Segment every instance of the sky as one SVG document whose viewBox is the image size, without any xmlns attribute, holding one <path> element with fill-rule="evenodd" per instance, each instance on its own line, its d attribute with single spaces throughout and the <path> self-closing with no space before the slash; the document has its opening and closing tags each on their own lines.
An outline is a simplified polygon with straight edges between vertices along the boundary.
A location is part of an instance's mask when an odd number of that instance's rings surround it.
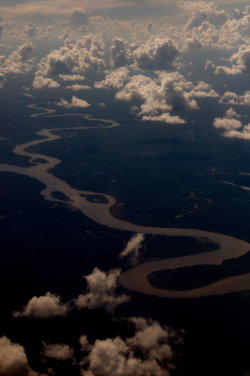
<svg viewBox="0 0 250 376">
<path fill-rule="evenodd" d="M 46 114 L 63 111 L 90 111 L 94 108 L 104 108 L 109 105 L 107 97 L 114 103 L 124 104 L 135 122 L 179 127 L 196 121 L 195 114 L 205 112 L 213 103 L 215 108 L 209 127 L 216 132 L 219 139 L 250 141 L 250 121 L 249 117 L 250 93 L 248 86 L 250 75 L 250 7 L 247 2 L 232 0 L 200 1 L 144 0 L 107 0 L 103 2 L 96 0 L 0 0 L 0 95 L 14 88 L 20 97 L 31 98 L 31 107 L 35 99 L 44 100 Z M 173 367 L 175 346 L 182 343 L 182 336 L 176 331 L 146 317 L 131 317 L 123 321 L 133 332 L 130 336 L 90 340 L 83 334 L 79 337 L 78 350 L 65 343 L 42 343 L 44 360 L 68 361 L 77 366 L 83 376 L 169 376 Z M 110 271 L 103 271 L 97 268 L 86 276 L 87 291 L 66 302 L 56 293 L 48 292 L 41 296 L 31 296 L 18 311 L 13 312 L 13 319 L 32 319 L 36 320 L 67 317 L 74 310 L 94 310 L 100 307 L 109 313 L 113 313 L 120 305 L 126 305 L 131 297 L 119 291 L 118 280 L 121 271 L 117 268 Z M 24 346 L 3 335 L 0 339 L 0 376 L 44 376 L 57 374 L 48 366 L 45 372 L 33 370 L 26 355 Z M 135 234 L 124 248 L 121 256 L 136 252 L 137 257 L 144 239 L 143 234 Z M 94 98 L 102 95 L 102 100 L 96 104 Z M 81 355 L 81 360 L 74 354 L 77 350 Z"/>
</svg>

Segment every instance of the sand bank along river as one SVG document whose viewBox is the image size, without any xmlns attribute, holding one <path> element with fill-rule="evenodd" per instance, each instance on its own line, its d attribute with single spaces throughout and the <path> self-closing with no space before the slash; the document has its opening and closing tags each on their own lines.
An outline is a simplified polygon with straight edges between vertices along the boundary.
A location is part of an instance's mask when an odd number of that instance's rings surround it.
<svg viewBox="0 0 250 376">
<path fill-rule="evenodd" d="M 208 264 L 213 265 L 219 265 L 225 260 L 238 257 L 247 253 L 250 249 L 250 244 L 242 240 L 227 235 L 199 230 L 193 229 L 167 228 L 149 227 L 137 225 L 130 222 L 113 217 L 110 211 L 111 207 L 117 203 L 114 197 L 101 193 L 75 189 L 63 180 L 58 178 L 48 171 L 63 161 L 46 155 L 27 151 L 31 147 L 43 143 L 52 142 L 61 138 L 60 131 L 69 130 L 78 130 L 84 131 L 92 129 L 108 129 L 116 127 L 121 124 L 110 120 L 102 119 L 96 119 L 88 115 L 78 114 L 68 114 L 65 116 L 81 116 L 94 122 L 98 122 L 98 125 L 70 128 L 44 129 L 36 133 L 41 138 L 22 144 L 18 145 L 12 150 L 15 154 L 27 157 L 31 166 L 29 167 L 22 167 L 6 164 L 0 164 L 0 172 L 11 172 L 28 176 L 37 180 L 44 184 L 45 188 L 41 191 L 41 195 L 47 200 L 55 202 L 65 203 L 69 203 L 80 210 L 83 214 L 99 224 L 120 230 L 148 234 L 171 236 L 187 236 L 199 238 L 207 238 L 212 242 L 216 243 L 221 247 L 216 251 L 214 251 L 192 255 L 148 262 L 139 265 L 123 273 L 120 278 L 120 282 L 122 286 L 128 289 L 146 294 L 162 297 L 177 298 L 192 298 L 213 295 L 217 295 L 246 290 L 250 290 L 250 273 L 223 279 L 216 282 L 200 288 L 185 291 L 167 290 L 152 287 L 148 281 L 148 276 L 153 272 L 164 269 L 174 269 L 191 266 Z M 106 199 L 104 203 L 90 201 L 82 195 L 99 195 Z M 66 196 L 66 201 L 53 197 L 53 192 L 60 192 Z M 52 115 L 46 108 L 44 113 L 34 114 L 30 116 L 35 117 L 49 113 L 51 114 L 43 117 L 61 116 L 59 115 Z M 32 108 L 42 109 L 32 105 Z"/>
</svg>

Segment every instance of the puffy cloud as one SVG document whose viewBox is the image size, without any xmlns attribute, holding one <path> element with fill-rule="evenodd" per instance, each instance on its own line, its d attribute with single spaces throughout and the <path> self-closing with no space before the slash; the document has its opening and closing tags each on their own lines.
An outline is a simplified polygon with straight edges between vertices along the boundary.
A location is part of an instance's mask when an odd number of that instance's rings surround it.
<svg viewBox="0 0 250 376">
<path fill-rule="evenodd" d="M 192 15 L 189 19 L 186 25 L 185 32 L 181 30 L 178 31 L 179 36 L 178 37 L 179 41 L 194 38 L 198 40 L 203 47 L 213 47 L 221 49 L 226 49 L 239 48 L 239 46 L 249 46 L 250 26 L 250 14 L 246 7 L 244 11 L 237 11 L 233 10 L 228 13 L 220 8 L 213 2 L 207 2 L 189 1 L 183 4 L 186 11 L 192 11 Z M 238 74 L 236 68 L 232 67 L 227 67 L 219 66 L 216 70 L 216 74 Z M 184 43 L 184 50 L 188 45 Z"/>
<path fill-rule="evenodd" d="M 139 116 L 142 116 L 142 120 L 153 120 L 162 112 L 167 112 L 170 119 L 171 117 L 168 111 L 172 110 L 172 105 L 168 104 L 164 96 L 162 88 L 155 83 L 151 78 L 141 75 L 137 75 L 133 76 L 123 89 L 116 94 L 116 99 L 125 101 L 130 102 L 138 101 L 138 100 L 143 102 L 140 107 Z M 148 119 L 145 119 L 145 116 L 148 116 Z"/>
<path fill-rule="evenodd" d="M 27 61 L 29 57 L 30 54 L 34 51 L 35 47 L 33 43 L 28 41 L 25 42 L 25 43 L 20 46 L 14 51 L 4 60 L 3 60 L 1 69 L 5 73 L 9 73 L 20 74 L 31 70 L 32 69 L 32 65 Z"/>
<path fill-rule="evenodd" d="M 210 69 L 212 69 L 215 75 L 216 74 L 221 74 L 235 76 L 241 74 L 242 74 L 242 68 L 234 66 L 235 67 L 231 67 L 219 65 L 214 64 L 211 60 L 207 60 L 205 66 L 205 70 Z"/>
<path fill-rule="evenodd" d="M 73 359 L 74 351 L 71 347 L 65 344 L 49 344 L 43 343 L 43 351 L 42 353 L 45 357 L 57 360 L 59 361 L 63 361 Z"/>
<path fill-rule="evenodd" d="M 199 81 L 197 85 L 193 87 L 193 88 L 190 93 L 190 96 L 200 98 L 218 98 L 219 96 L 219 94 L 213 89 L 212 89 L 211 85 L 203 81 Z"/>
<path fill-rule="evenodd" d="M 227 104 L 229 104 L 234 105 L 239 104 L 239 97 L 236 93 L 232 92 L 228 92 L 230 91 L 227 92 L 226 91 L 220 99 L 220 103 Z"/>
<path fill-rule="evenodd" d="M 239 95 L 234 92 L 225 92 L 221 98 L 220 99 L 220 103 L 226 104 L 237 105 L 245 105 L 249 106 L 250 104 L 250 91 L 246 91 L 241 95 Z"/>
<path fill-rule="evenodd" d="M 179 52 L 172 40 L 168 38 L 158 37 L 151 37 L 146 43 L 141 45 L 133 51 L 133 56 L 134 62 L 139 68 L 146 69 L 165 69 L 171 67 L 173 63 Z"/>
<path fill-rule="evenodd" d="M 250 124 L 245 125 L 239 120 L 233 118 L 230 116 L 240 116 L 231 109 L 228 109 L 230 110 L 226 112 L 227 117 L 221 118 L 215 118 L 213 122 L 213 126 L 216 128 L 220 128 L 224 130 L 223 134 L 221 134 L 225 137 L 230 138 L 236 138 L 244 140 L 250 140 Z"/>
<path fill-rule="evenodd" d="M 67 315 L 71 309 L 76 309 L 74 308 L 83 309 L 85 308 L 90 309 L 105 307 L 108 311 L 112 311 L 119 305 L 129 301 L 129 297 L 123 294 L 119 295 L 116 291 L 118 284 L 118 279 L 120 275 L 120 270 L 116 269 L 105 272 L 95 268 L 92 273 L 84 277 L 87 282 L 87 287 L 88 291 L 84 294 L 80 294 L 74 301 L 67 303 L 62 303 L 60 297 L 49 292 L 43 296 L 31 298 L 27 304 L 21 311 L 13 312 L 14 318 L 24 317 L 40 319 L 50 319 L 59 316 L 63 317 Z"/>
<path fill-rule="evenodd" d="M 248 105 L 249 107 L 250 103 L 250 91 L 246 91 L 245 93 L 244 91 L 244 94 L 239 96 L 239 104 L 244 105 Z"/>
<path fill-rule="evenodd" d="M 112 39 L 112 45 L 110 49 L 111 60 L 111 64 L 116 67 L 124 66 L 127 65 L 131 64 L 132 60 L 131 47 L 129 43 L 125 40 L 117 37 Z"/>
<path fill-rule="evenodd" d="M 58 316 L 66 316 L 69 310 L 69 306 L 67 304 L 63 304 L 60 297 L 49 292 L 42 296 L 38 297 L 34 296 L 34 297 L 30 299 L 26 306 L 24 306 L 22 310 L 13 313 L 13 316 L 17 318 L 22 317 L 41 319 L 51 319 Z"/>
<path fill-rule="evenodd" d="M 238 8 L 234 10 L 234 14 L 232 18 L 227 20 L 225 24 L 225 29 L 226 29 L 230 30 L 230 34 L 235 36 L 239 35 L 243 42 L 245 38 L 245 37 L 249 37 L 250 33 L 250 19 L 249 6 L 246 6 L 241 12 Z"/>
<path fill-rule="evenodd" d="M 211 67 L 214 71 L 215 74 L 236 75 L 237 75 L 250 72 L 250 46 L 246 46 L 242 45 L 238 50 L 238 51 L 233 54 L 229 59 L 229 63 L 231 63 L 231 66 L 226 66 L 216 65 L 209 61 L 207 64 L 207 67 Z"/>
<path fill-rule="evenodd" d="M 176 341 L 176 334 L 168 328 L 162 327 L 159 323 L 148 321 L 143 318 L 132 318 L 129 320 L 135 327 L 135 336 L 125 339 L 118 337 L 112 339 L 108 338 L 104 340 L 96 340 L 93 345 L 88 343 L 85 336 L 82 350 L 88 352 L 87 356 L 83 361 L 84 364 L 82 372 L 83 376 L 136 376 L 169 376 L 169 370 L 172 365 L 173 359 L 173 353 L 171 345 Z"/>
<path fill-rule="evenodd" d="M 90 106 L 90 104 L 86 101 L 82 99 L 75 97 L 77 96 L 72 96 L 71 102 L 69 102 L 63 99 L 62 99 L 56 104 L 59 106 L 67 108 L 73 108 L 77 107 L 82 108 L 86 108 Z"/>
<path fill-rule="evenodd" d="M 143 318 L 131 318 L 131 322 L 134 323 L 137 329 L 135 336 L 127 340 L 127 343 L 134 348 L 138 348 L 144 350 L 151 350 L 157 346 L 161 343 L 169 338 L 170 332 L 165 328 L 161 327 L 159 323 L 155 322 L 148 322 Z M 168 358 L 172 359 L 172 352 L 169 348 Z"/>
<path fill-rule="evenodd" d="M 120 253 L 119 257 L 124 257 L 129 255 L 132 253 L 133 253 L 137 254 L 142 245 L 143 241 L 144 241 L 145 235 L 140 233 L 137 233 L 129 240 L 124 250 Z"/>
<path fill-rule="evenodd" d="M 250 70 L 250 47 L 248 46 L 241 46 L 238 51 L 231 56 L 230 61 L 232 63 L 233 67 L 235 66 L 243 72 L 249 72 Z"/>
<path fill-rule="evenodd" d="M 202 44 L 198 38 L 196 38 L 198 37 L 193 35 L 190 37 L 185 38 L 184 43 L 183 51 L 184 49 L 184 51 L 190 49 L 196 49 L 194 50 L 202 48 Z"/>
<path fill-rule="evenodd" d="M 22 45 L 15 51 L 10 55 L 7 61 L 13 62 L 12 61 L 18 62 L 22 62 L 26 61 L 31 52 L 33 52 L 34 48 L 35 48 L 32 42 L 27 41 Z"/>
<path fill-rule="evenodd" d="M 61 79 L 64 81 L 81 81 L 85 80 L 85 76 L 77 74 L 78 75 L 72 75 L 60 74 L 59 77 Z"/>
<path fill-rule="evenodd" d="M 74 91 L 87 90 L 91 89 L 91 86 L 85 85 L 75 84 L 71 84 L 73 85 L 69 85 L 64 88 L 72 90 Z"/>
<path fill-rule="evenodd" d="M 226 112 L 226 117 L 229 118 L 233 118 L 240 117 L 242 116 L 238 114 L 233 108 L 229 108 Z"/>
<path fill-rule="evenodd" d="M 34 89 L 54 89 L 60 87 L 59 83 L 54 80 L 53 79 L 44 77 L 39 75 L 35 75 L 34 80 L 32 85 Z"/>
<path fill-rule="evenodd" d="M 96 267 L 91 274 L 85 277 L 87 282 L 88 292 L 84 294 L 79 295 L 75 301 L 76 306 L 80 309 L 85 308 L 91 309 L 95 308 L 104 307 L 109 311 L 113 311 L 118 305 L 128 302 L 129 297 L 125 295 L 117 295 L 116 291 L 118 284 L 118 280 L 120 273 L 119 269 L 110 270 L 109 272 L 105 272 L 101 271 Z"/>
<path fill-rule="evenodd" d="M 173 124 L 185 124 L 186 122 L 185 120 L 178 116 L 174 116 L 170 115 L 171 114 L 167 112 L 160 115 L 154 116 L 144 115 L 142 118 L 143 121 L 164 122 L 162 123 Z"/>
<path fill-rule="evenodd" d="M 187 21 L 186 29 L 188 30 L 199 27 L 203 22 L 207 22 L 218 27 L 223 25 L 225 23 L 229 16 L 225 10 L 219 10 L 215 3 L 211 2 L 196 2 L 186 1 L 183 6 L 186 10 L 192 10 L 192 17 Z"/>
<path fill-rule="evenodd" d="M 27 357 L 24 348 L 20 345 L 16 343 L 11 342 L 7 337 L 0 337 L 0 375 L 5 376 L 37 376 L 39 374 L 31 370 L 29 366 Z"/>
<path fill-rule="evenodd" d="M 121 67 L 107 74 L 105 79 L 102 81 L 95 83 L 95 87 L 98 88 L 112 88 L 119 89 L 123 87 L 128 82 L 130 78 L 129 74 L 129 70 L 125 67 Z"/>
<path fill-rule="evenodd" d="M 33 83 L 33 87 L 36 89 L 51 89 L 59 87 L 59 83 L 54 80 L 52 76 L 57 76 L 64 81 L 76 81 L 85 79 L 82 73 L 92 69 L 95 70 L 101 69 L 105 66 L 104 55 L 104 47 L 101 41 L 96 36 L 89 34 L 78 40 L 73 44 L 66 42 L 66 44 L 58 50 L 53 50 L 46 56 L 42 58 L 38 66 Z M 81 88 L 74 86 L 72 90 L 78 90 Z"/>
<path fill-rule="evenodd" d="M 215 118 L 213 122 L 213 125 L 215 128 L 219 128 L 227 130 L 233 130 L 238 129 L 242 127 L 242 124 L 239 120 L 227 117 L 223 117 L 225 118 Z"/>
<path fill-rule="evenodd" d="M 78 74 L 82 75 L 86 70 L 93 69 L 97 70 L 103 68 L 105 64 L 103 57 L 104 57 L 104 47 L 100 39 L 98 39 L 95 35 L 89 34 L 81 38 L 82 39 L 77 40 L 75 44 L 68 43 L 66 44 L 58 50 L 51 51 L 46 57 L 42 59 L 38 67 L 37 75 L 41 76 L 54 75 L 73 75 Z"/>
<path fill-rule="evenodd" d="M 165 72 L 158 72 L 158 78 L 152 79 L 143 75 L 137 75 L 133 76 L 123 89 L 116 94 L 116 99 L 127 101 L 127 102 L 142 101 L 138 115 L 142 117 L 142 120 L 153 121 L 161 121 L 174 124 L 182 123 L 186 122 L 178 116 L 172 116 L 169 111 L 174 110 L 182 110 L 186 109 L 190 110 L 194 110 L 198 109 L 198 103 L 191 97 L 196 96 L 202 96 L 201 92 L 203 91 L 203 96 L 216 96 L 215 92 L 212 92 L 209 86 L 200 83 L 197 90 L 192 82 L 188 81 L 178 72 L 173 72 L 169 73 Z M 202 84 L 204 87 L 202 90 Z"/>
<path fill-rule="evenodd" d="M 218 66 L 214 65 L 214 73 L 217 74 L 221 74 L 235 76 L 243 73 L 242 69 L 237 67 L 233 67 L 233 68 L 225 66 Z"/>
<path fill-rule="evenodd" d="M 122 38 L 115 37 L 112 41 L 112 45 L 110 49 L 110 58 L 112 66 L 119 67 L 134 64 L 135 67 L 142 69 L 166 69 L 171 68 L 179 52 L 173 41 L 169 38 L 158 36 L 152 37 L 144 43 L 136 44 L 134 43 L 130 43 Z"/>
<path fill-rule="evenodd" d="M 245 140 L 250 140 L 250 124 L 246 124 L 242 129 L 242 131 L 232 130 L 229 131 L 224 133 L 223 135 L 228 138 L 235 138 Z"/>
</svg>

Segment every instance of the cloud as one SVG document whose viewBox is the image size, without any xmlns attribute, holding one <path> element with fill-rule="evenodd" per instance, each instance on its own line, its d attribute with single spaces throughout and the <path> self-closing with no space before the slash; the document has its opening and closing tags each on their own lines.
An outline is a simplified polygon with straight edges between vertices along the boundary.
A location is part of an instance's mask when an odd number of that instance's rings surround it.
<svg viewBox="0 0 250 376">
<path fill-rule="evenodd" d="M 247 91 L 242 94 L 243 95 L 238 95 L 237 93 L 233 92 L 225 92 L 220 99 L 220 103 L 225 104 L 248 106 L 250 105 L 250 91 Z"/>
<path fill-rule="evenodd" d="M 148 115 L 152 116 L 157 116 L 159 112 L 166 112 L 172 110 L 172 105 L 168 104 L 164 96 L 162 88 L 152 79 L 146 76 L 140 75 L 134 75 L 130 80 L 125 86 L 125 87 L 116 94 L 116 99 L 129 102 L 142 101 L 138 115 L 141 116 Z"/>
<path fill-rule="evenodd" d="M 13 315 L 16 318 L 23 317 L 39 319 L 53 319 L 51 318 L 66 316 L 69 310 L 69 306 L 67 304 L 63 304 L 60 297 L 49 292 L 47 292 L 44 296 L 36 297 L 31 298 L 27 304 L 21 311 L 14 312 Z"/>
<path fill-rule="evenodd" d="M 19 311 L 13 313 L 13 317 L 17 318 L 22 317 L 41 319 L 51 319 L 55 317 L 65 316 L 72 310 L 76 308 L 79 309 L 93 309 L 103 307 L 107 309 L 107 311 L 112 311 L 119 305 L 129 301 L 129 297 L 126 295 L 117 293 L 118 281 L 120 274 L 120 269 L 114 269 L 106 272 L 102 271 L 95 267 L 92 273 L 84 277 L 87 282 L 87 292 L 84 294 L 80 294 L 74 301 L 67 303 L 61 303 L 61 297 L 49 292 L 43 296 L 31 298 L 27 304 Z"/>
<path fill-rule="evenodd" d="M 112 44 L 110 50 L 110 54 L 111 64 L 115 67 L 125 66 L 131 64 L 132 62 L 132 56 L 131 45 L 124 39 L 116 37 L 112 39 Z"/>
<path fill-rule="evenodd" d="M 131 347 L 135 349 L 139 349 L 143 351 L 148 351 L 155 350 L 161 344 L 167 341 L 171 335 L 172 331 L 167 328 L 163 328 L 158 322 L 154 322 L 148 321 L 143 318 L 131 318 L 130 320 L 135 326 L 137 330 L 134 337 L 128 339 L 127 342 Z M 168 351 L 164 354 L 166 359 L 171 360 L 173 356 L 173 353 L 169 345 Z M 165 347 L 166 349 L 166 342 Z M 156 353 L 156 351 L 153 352 Z"/>
<path fill-rule="evenodd" d="M 130 80 L 129 71 L 126 67 L 121 67 L 107 74 L 105 79 L 102 81 L 95 83 L 95 87 L 98 88 L 111 88 L 120 89 Z"/>
<path fill-rule="evenodd" d="M 193 87 L 190 93 L 191 98 L 192 97 L 201 98 L 219 98 L 219 94 L 213 89 L 212 89 L 211 85 L 203 81 L 199 81 L 198 84 Z"/>
<path fill-rule="evenodd" d="M 101 271 L 97 268 L 94 268 L 93 272 L 89 275 L 84 277 L 87 281 L 88 293 L 79 295 L 75 301 L 76 306 L 80 309 L 86 308 L 91 309 L 102 307 L 105 307 L 108 311 L 112 311 L 119 305 L 125 303 L 129 301 L 129 297 L 125 295 L 119 295 L 115 292 L 118 286 L 118 280 L 120 273 L 119 269 L 110 270 L 109 272 L 105 272 Z"/>
<path fill-rule="evenodd" d="M 234 13 L 232 18 L 228 19 L 225 25 L 225 26 L 229 31 L 230 29 L 230 34 L 233 35 L 237 36 L 237 34 L 242 37 L 241 38 L 243 42 L 245 38 L 245 37 L 249 37 L 250 33 L 250 17 L 249 6 L 247 6 L 242 10 L 238 9 L 234 9 Z"/>
<path fill-rule="evenodd" d="M 32 85 L 34 89 L 54 89 L 60 87 L 59 83 L 54 80 L 53 79 L 44 77 L 39 75 L 35 75 L 34 80 Z"/>
<path fill-rule="evenodd" d="M 202 83 L 195 87 L 192 82 L 188 81 L 178 72 L 158 72 L 158 78 L 153 79 L 143 75 L 138 75 L 132 76 L 129 82 L 125 86 L 125 87 L 116 94 L 116 99 L 131 102 L 142 102 L 138 114 L 144 121 L 160 121 L 173 124 L 181 124 L 185 123 L 185 120 L 176 115 L 172 116 L 169 112 L 173 110 L 177 111 L 184 110 L 196 110 L 199 108 L 197 103 L 193 98 L 194 96 L 201 97 L 218 96 L 215 92 L 211 91 L 211 87 Z"/>
<path fill-rule="evenodd" d="M 167 112 L 160 115 L 154 116 L 149 116 L 145 115 L 142 117 L 142 121 L 147 121 L 160 122 L 170 124 L 185 124 L 186 122 L 185 120 L 178 116 L 174 116 L 170 115 L 171 114 Z"/>
<path fill-rule="evenodd" d="M 220 10 L 214 2 L 196 2 L 186 1 L 183 5 L 184 9 L 188 10 L 192 10 L 192 16 L 188 21 L 186 25 L 186 29 L 189 30 L 199 27 L 203 22 L 207 22 L 218 27 L 223 25 L 229 17 L 228 13 L 224 10 Z"/>
<path fill-rule="evenodd" d="M 233 48 L 238 49 L 240 45 L 248 47 L 249 43 L 248 39 L 250 35 L 250 13 L 247 5 L 244 10 L 234 9 L 230 10 L 230 12 L 223 10 L 220 3 L 210 2 L 189 1 L 179 5 L 180 8 L 184 8 L 185 13 L 191 11 L 192 15 L 188 20 L 184 31 L 179 28 L 178 33 L 179 44 L 183 40 L 196 38 L 199 42 L 198 47 L 200 43 L 204 47 L 212 47 L 222 49 L 230 50 Z M 239 67 L 232 63 L 232 66 L 228 66 L 218 65 L 218 67 L 214 66 L 216 74 L 227 74 L 231 75 L 240 74 Z M 185 42 L 181 49 L 183 50 L 187 47 Z"/>
<path fill-rule="evenodd" d="M 84 36 L 73 44 L 67 43 L 58 50 L 53 50 L 44 58 L 40 61 L 36 75 L 42 76 L 53 75 L 59 75 L 57 76 L 66 75 L 66 76 L 73 75 L 82 75 L 86 71 L 92 69 L 97 70 L 101 69 L 105 66 L 104 55 L 104 47 L 101 41 L 97 36 L 90 34 Z"/>
<path fill-rule="evenodd" d="M 82 108 L 86 108 L 90 106 L 90 104 L 86 101 L 82 99 L 75 97 L 77 96 L 72 96 L 71 102 L 67 101 L 63 99 L 60 100 L 57 104 L 57 106 L 60 106 L 66 108 L 75 108 L 77 107 Z"/>
<path fill-rule="evenodd" d="M 222 135 L 227 138 L 233 138 L 245 140 L 250 140 L 250 124 L 244 125 L 240 120 L 232 118 L 231 115 L 232 117 L 234 111 L 230 111 L 230 108 L 226 113 L 227 117 L 221 118 L 215 118 L 213 122 L 213 127 L 223 129 L 224 131 Z M 234 116 L 240 116 L 236 113 L 234 113 Z"/>
<path fill-rule="evenodd" d="M 64 81 L 81 81 L 85 80 L 85 76 L 77 74 L 78 75 L 72 75 L 60 74 L 59 77 L 61 79 Z"/>
<path fill-rule="evenodd" d="M 172 40 L 168 38 L 158 37 L 151 37 L 146 43 L 142 44 L 137 48 L 133 52 L 133 56 L 134 62 L 137 67 L 144 69 L 166 69 L 172 67 L 173 63 L 179 52 Z"/>
<path fill-rule="evenodd" d="M 250 47 L 248 46 L 241 46 L 238 51 L 231 56 L 230 61 L 232 64 L 242 70 L 242 72 L 249 72 L 250 70 Z"/>
<path fill-rule="evenodd" d="M 144 43 L 130 43 L 122 38 L 113 38 L 112 43 L 110 50 L 110 58 L 111 64 L 115 67 L 127 66 L 132 64 L 136 67 L 140 69 L 168 69 L 172 67 L 175 60 L 179 52 L 173 41 L 169 38 L 161 36 L 152 36 Z"/>
<path fill-rule="evenodd" d="M 29 41 L 26 41 L 25 43 L 17 47 L 17 49 L 12 52 L 7 58 L 2 61 L 2 65 L 1 69 L 3 73 L 10 74 L 19 74 L 27 72 L 31 70 L 32 68 L 31 62 L 28 62 L 29 55 L 34 51 L 35 47 L 33 43 Z"/>
<path fill-rule="evenodd" d="M 230 91 L 227 92 L 226 91 L 220 99 L 220 103 L 226 104 L 237 105 L 239 104 L 239 97 L 236 93 L 232 92 L 228 92 Z"/>
<path fill-rule="evenodd" d="M 5 376 L 39 376 L 39 374 L 31 370 L 29 366 L 27 357 L 24 348 L 20 345 L 16 343 L 11 342 L 7 337 L 0 337 L 0 375 Z"/>
<path fill-rule="evenodd" d="M 250 104 L 250 91 L 246 91 L 245 93 L 244 91 L 244 94 L 239 96 L 239 104 L 244 105 L 245 105 L 249 106 Z"/>
<path fill-rule="evenodd" d="M 194 49 L 194 50 L 202 48 L 203 46 L 201 42 L 197 37 L 198 36 L 191 35 L 193 36 L 185 38 L 184 43 L 183 51 L 190 49 Z"/>
<path fill-rule="evenodd" d="M 73 359 L 74 351 L 71 347 L 65 344 L 49 344 L 43 343 L 43 348 L 42 355 L 43 355 L 48 358 L 53 359 L 60 361 L 71 360 Z"/>
<path fill-rule="evenodd" d="M 53 50 L 40 61 L 37 67 L 33 83 L 33 87 L 36 89 L 53 89 L 61 86 L 58 82 L 54 80 L 55 75 L 64 81 L 79 81 L 84 79 L 83 73 L 93 70 L 95 72 L 102 69 L 105 65 L 104 56 L 104 47 L 100 39 L 98 39 L 95 35 L 89 34 L 78 40 L 73 44 L 67 41 L 65 45 L 58 50 Z M 81 88 L 76 86 L 72 90 L 78 90 Z"/>
<path fill-rule="evenodd" d="M 210 61 L 207 62 L 206 67 L 211 67 L 214 71 L 215 74 L 233 75 L 237 75 L 250 72 L 250 46 L 246 46 L 242 45 L 238 50 L 238 51 L 233 54 L 229 59 L 229 63 L 231 63 L 231 66 L 225 66 L 217 65 L 213 63 Z"/>
<path fill-rule="evenodd" d="M 223 136 L 229 138 L 233 138 L 245 140 L 250 140 L 250 124 L 244 125 L 241 131 L 233 130 L 231 130 L 227 132 L 224 133 Z"/>
<path fill-rule="evenodd" d="M 226 112 L 226 117 L 229 118 L 238 118 L 236 117 L 240 118 L 242 116 L 238 114 L 233 108 L 229 108 Z"/>
<path fill-rule="evenodd" d="M 241 121 L 236 119 L 225 117 L 223 118 L 215 118 L 213 122 L 213 126 L 216 128 L 220 128 L 226 130 L 233 130 L 238 129 L 242 127 L 242 125 Z"/>
<path fill-rule="evenodd" d="M 128 320 L 135 328 L 135 335 L 129 338 L 123 339 L 121 337 L 109 338 L 102 340 L 97 339 L 92 346 L 84 335 L 83 339 L 82 350 L 89 354 L 83 360 L 83 364 L 82 376 L 93 376 L 95 375 L 108 376 L 169 376 L 169 370 L 173 365 L 173 356 L 172 345 L 176 340 L 176 333 L 168 328 L 161 326 L 158 322 L 148 321 L 143 318 L 132 318 Z"/>
<path fill-rule="evenodd" d="M 145 235 L 140 233 L 137 233 L 129 240 L 124 250 L 120 253 L 119 257 L 123 258 L 131 254 L 131 253 L 135 253 L 135 255 L 136 255 L 141 247 L 145 237 Z"/>
<path fill-rule="evenodd" d="M 73 85 L 69 85 L 64 88 L 72 90 L 74 91 L 87 90 L 91 89 L 91 86 L 86 85 L 74 84 Z"/>
</svg>

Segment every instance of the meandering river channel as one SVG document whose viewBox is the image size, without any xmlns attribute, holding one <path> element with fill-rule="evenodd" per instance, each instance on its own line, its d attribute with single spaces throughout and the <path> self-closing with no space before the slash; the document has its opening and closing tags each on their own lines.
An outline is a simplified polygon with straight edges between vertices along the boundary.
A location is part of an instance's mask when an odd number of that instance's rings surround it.
<svg viewBox="0 0 250 376">
<path fill-rule="evenodd" d="M 51 142 L 61 139 L 60 131 L 71 130 L 85 131 L 92 129 L 108 129 L 117 127 L 121 124 L 111 120 L 93 118 L 89 115 L 77 114 L 67 114 L 67 116 L 81 116 L 89 121 L 98 122 L 98 125 L 50 129 L 44 129 L 36 133 L 40 138 L 23 144 L 17 145 L 13 150 L 15 154 L 27 157 L 31 166 L 27 167 L 23 167 L 7 164 L 0 164 L 0 172 L 11 172 L 24 175 L 35 179 L 44 184 L 45 188 L 40 193 L 46 200 L 63 203 L 69 203 L 81 211 L 85 216 L 102 225 L 119 230 L 149 234 L 171 236 L 187 236 L 199 238 L 207 238 L 221 247 L 218 250 L 204 253 L 148 262 L 139 265 L 121 274 L 120 281 L 121 285 L 127 289 L 155 296 L 173 298 L 192 298 L 213 295 L 217 295 L 246 290 L 250 290 L 250 273 L 223 279 L 203 287 L 185 291 L 167 290 L 152 287 L 148 281 L 148 275 L 156 271 L 164 269 L 174 269 L 191 266 L 208 264 L 211 265 L 219 265 L 225 260 L 238 257 L 247 253 L 250 249 L 250 243 L 227 235 L 195 229 L 175 228 L 163 228 L 142 226 L 123 220 L 115 218 L 110 212 L 110 208 L 116 204 L 116 199 L 103 193 L 80 190 L 73 188 L 65 181 L 53 175 L 50 171 L 57 165 L 63 161 L 43 154 L 28 151 L 29 148 L 43 143 Z M 99 195 L 106 199 L 106 203 L 96 202 L 91 202 L 83 195 Z M 31 115 L 33 118 L 42 115 L 51 114 L 43 117 L 61 116 L 59 115 L 51 115 L 52 111 L 44 109 L 45 112 Z M 53 197 L 53 192 L 61 192 L 68 200 L 66 201 Z M 33 105 L 30 105 L 30 108 L 44 110 Z"/>
</svg>

